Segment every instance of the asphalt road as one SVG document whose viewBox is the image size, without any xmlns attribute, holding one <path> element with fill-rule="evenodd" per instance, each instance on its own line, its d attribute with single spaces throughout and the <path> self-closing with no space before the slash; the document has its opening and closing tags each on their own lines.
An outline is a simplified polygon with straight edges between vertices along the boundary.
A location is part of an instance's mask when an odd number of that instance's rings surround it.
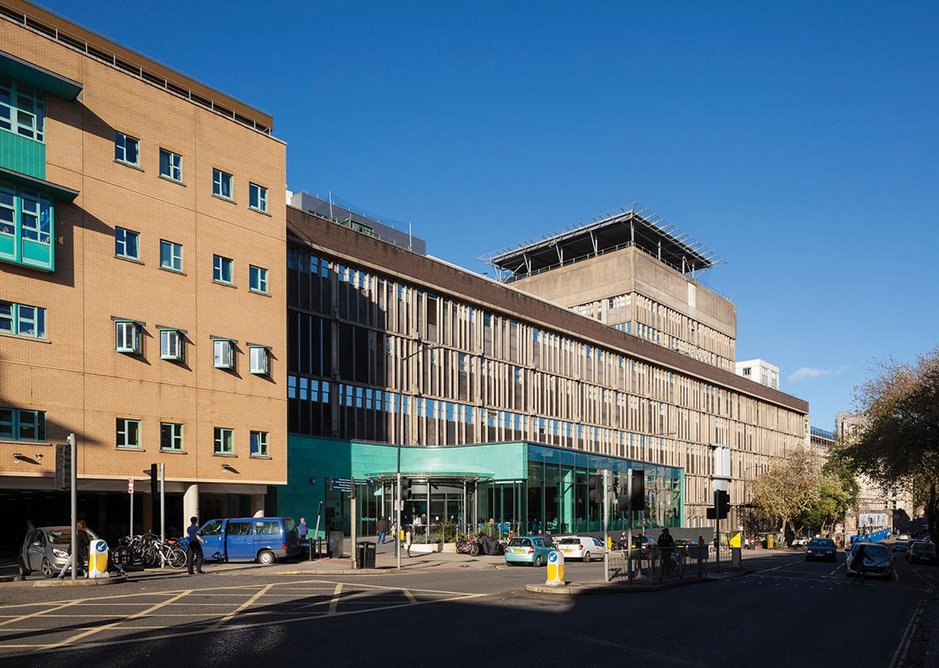
<svg viewBox="0 0 939 668">
<path fill-rule="evenodd" d="M 338 577 L 272 576 L 260 568 L 191 577 L 183 575 L 156 576 L 110 587 L 38 589 L 21 584 L 0 589 L 0 660 L 5 665 L 52 666 L 127 666 L 184 664 L 206 666 L 323 664 L 331 666 L 392 665 L 475 665 L 496 660 L 500 665 L 594 665 L 651 663 L 656 666 L 725 666 L 740 662 L 759 666 L 832 665 L 886 667 L 898 664 L 906 649 L 912 621 L 930 589 L 937 567 L 908 565 L 897 559 L 897 579 L 853 585 L 845 578 L 842 564 L 806 563 L 798 553 L 778 553 L 745 561 L 749 575 L 655 592 L 552 598 L 522 593 L 525 584 L 544 581 L 545 569 L 515 568 L 495 570 L 450 569 L 397 575 Z M 602 564 L 568 564 L 569 580 L 594 580 L 602 577 Z M 907 665 L 915 664 L 916 647 L 907 654 Z"/>
</svg>

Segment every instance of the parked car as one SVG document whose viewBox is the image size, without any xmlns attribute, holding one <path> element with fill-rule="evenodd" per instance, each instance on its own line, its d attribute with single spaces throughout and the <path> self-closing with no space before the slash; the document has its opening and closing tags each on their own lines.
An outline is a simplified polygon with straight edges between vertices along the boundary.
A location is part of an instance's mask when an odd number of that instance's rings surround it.
<svg viewBox="0 0 939 668">
<path fill-rule="evenodd" d="M 937 559 L 937 553 L 936 546 L 931 539 L 927 538 L 915 541 L 912 545 L 906 556 L 907 561 L 911 563 L 934 563 Z"/>
<path fill-rule="evenodd" d="M 906 540 L 901 540 L 897 539 L 892 545 L 892 552 L 906 552 L 909 546 L 910 541 Z"/>
<path fill-rule="evenodd" d="M 57 575 L 70 561 L 71 526 L 57 526 L 51 527 L 36 528 L 27 533 L 23 542 L 18 560 L 19 573 L 25 576 L 37 571 L 41 572 L 46 578 L 51 578 Z M 90 530 L 85 529 L 90 542 L 99 540 L 98 536 Z M 87 559 L 87 555 L 83 555 L 82 559 Z"/>
<path fill-rule="evenodd" d="M 807 546 L 809 542 L 809 539 L 802 537 L 794 538 L 790 546 L 792 549 L 796 549 Z"/>
<path fill-rule="evenodd" d="M 540 567 L 547 562 L 548 555 L 554 548 L 553 544 L 549 538 L 542 536 L 523 536 L 513 538 L 506 547 L 505 560 L 508 565 L 513 565 L 522 563 Z"/>
<path fill-rule="evenodd" d="M 837 549 L 833 540 L 829 538 L 812 538 L 806 547 L 805 557 L 806 561 L 817 559 L 829 560 L 833 562 L 837 560 Z"/>
<path fill-rule="evenodd" d="M 892 555 L 885 545 L 879 543 L 863 542 L 855 542 L 846 558 L 846 576 L 851 577 L 857 575 L 857 557 L 860 546 L 864 545 L 864 572 L 868 575 L 878 577 L 892 578 L 894 571 Z"/>
<path fill-rule="evenodd" d="M 276 560 L 295 556 L 300 552 L 298 532 L 293 519 L 288 517 L 263 517 L 259 518 L 231 518 L 210 520 L 201 527 L 199 533 L 205 542 L 201 547 L 206 561 L 256 561 L 263 565 L 273 564 Z M 185 550 L 188 546 L 188 539 L 181 539 L 178 544 Z"/>
<path fill-rule="evenodd" d="M 593 537 L 587 537 L 572 536 L 559 538 L 557 547 L 566 559 L 579 559 L 585 562 L 588 562 L 595 558 L 602 559 L 607 550 L 602 541 Z"/>
<path fill-rule="evenodd" d="M 911 537 L 906 533 L 902 533 L 898 535 L 897 540 L 900 541 L 904 542 L 909 541 Z"/>
</svg>

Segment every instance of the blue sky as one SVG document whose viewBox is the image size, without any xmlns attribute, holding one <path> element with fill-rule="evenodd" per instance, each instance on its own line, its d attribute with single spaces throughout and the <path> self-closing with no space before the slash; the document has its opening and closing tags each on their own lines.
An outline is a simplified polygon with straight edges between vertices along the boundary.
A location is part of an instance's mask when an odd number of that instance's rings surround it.
<svg viewBox="0 0 939 668">
<path fill-rule="evenodd" d="M 711 3 L 689 2 L 256 2 L 196 3 L 174 0 L 140 3 L 55 0 L 43 6 L 274 115 L 276 135 L 288 141 L 288 187 L 336 197 L 387 219 L 411 223 L 434 256 L 483 272 L 478 256 L 639 201 L 721 255 L 728 262 L 698 277 L 736 303 L 738 319 L 737 359 L 760 357 L 781 366 L 782 389 L 810 401 L 813 425 L 831 428 L 835 412 L 852 408 L 853 388 L 872 374 L 877 360 L 909 360 L 937 345 L 939 213 L 939 4 L 925 2 Z"/>
</svg>

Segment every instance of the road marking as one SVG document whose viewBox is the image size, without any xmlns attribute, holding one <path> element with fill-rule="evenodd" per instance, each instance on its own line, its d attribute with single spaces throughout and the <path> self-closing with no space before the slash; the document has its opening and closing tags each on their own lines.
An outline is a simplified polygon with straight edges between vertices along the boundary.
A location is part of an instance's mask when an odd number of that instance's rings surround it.
<svg viewBox="0 0 939 668">
<path fill-rule="evenodd" d="M 340 597 L 343 587 L 343 583 L 338 583 L 334 591 L 332 599 L 330 600 L 329 607 L 328 616 L 335 616 L 337 613 L 337 609 Z"/>
<path fill-rule="evenodd" d="M 65 608 L 76 605 L 79 601 L 77 599 L 63 604 L 29 614 L 16 617 L 0 622 L 0 626 L 9 624 L 20 621 L 45 615 L 45 614 L 52 613 Z"/>
<path fill-rule="evenodd" d="M 124 619 L 77 634 L 60 642 L 46 646 L 52 649 L 63 647 L 81 639 L 102 631 L 109 630 L 131 620 L 143 617 L 182 598 L 191 593 L 194 590 L 186 590 L 160 603 L 156 604 L 145 610 L 138 613 L 135 613 Z"/>
<path fill-rule="evenodd" d="M 801 559 L 796 561 L 790 562 L 776 567 L 756 572 L 755 575 L 758 575 L 762 573 L 766 573 L 782 569 L 796 564 L 801 563 Z"/>
<path fill-rule="evenodd" d="M 234 610 L 220 619 L 215 626 L 217 628 L 224 624 L 232 619 L 244 610 L 252 605 L 272 588 L 275 584 L 268 584 L 257 592 L 249 599 Z"/>
<path fill-rule="evenodd" d="M 845 564 L 841 563 L 843 564 L 840 564 L 833 570 L 829 574 L 829 576 L 832 576 L 836 574 L 839 570 L 845 566 Z"/>
<path fill-rule="evenodd" d="M 403 589 L 402 591 L 407 598 L 412 604 L 416 604 L 417 600 L 411 592 L 407 589 Z"/>
<path fill-rule="evenodd" d="M 926 605 L 927 599 L 923 599 L 918 606 L 906 628 L 902 637 L 901 641 L 893 655 L 889 668 L 896 668 L 899 666 L 905 665 L 906 657 L 913 639 L 913 632 L 915 629 Z"/>
</svg>

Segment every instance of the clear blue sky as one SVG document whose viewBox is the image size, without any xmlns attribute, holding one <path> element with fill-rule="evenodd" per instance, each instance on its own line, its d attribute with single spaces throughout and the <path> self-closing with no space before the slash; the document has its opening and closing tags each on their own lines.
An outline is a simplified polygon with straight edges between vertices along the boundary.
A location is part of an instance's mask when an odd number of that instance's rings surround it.
<svg viewBox="0 0 939 668">
<path fill-rule="evenodd" d="M 835 412 L 852 408 L 853 387 L 871 375 L 876 360 L 909 360 L 937 345 L 939 318 L 939 4 L 932 2 L 737 2 L 296 2 L 128 2 L 48 0 L 43 6 L 274 115 L 276 135 L 288 141 L 288 187 L 323 194 L 330 190 L 344 201 L 389 219 L 410 222 L 435 256 L 484 272 L 476 257 L 638 200 L 725 258 L 728 263 L 698 277 L 736 303 L 738 317 L 737 359 L 761 357 L 781 367 L 782 389 L 810 401 L 813 425 L 831 428 Z"/>
</svg>

